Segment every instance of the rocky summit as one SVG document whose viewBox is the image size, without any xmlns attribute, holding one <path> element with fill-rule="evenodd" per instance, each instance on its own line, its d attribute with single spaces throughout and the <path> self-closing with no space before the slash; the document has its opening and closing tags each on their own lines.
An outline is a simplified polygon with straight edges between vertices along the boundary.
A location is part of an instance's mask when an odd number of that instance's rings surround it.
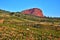
<svg viewBox="0 0 60 40">
<path fill-rule="evenodd" d="M 32 9 L 23 10 L 22 13 L 24 14 L 28 14 L 41 17 L 44 17 L 41 9 L 37 8 L 30 8 Z"/>
</svg>

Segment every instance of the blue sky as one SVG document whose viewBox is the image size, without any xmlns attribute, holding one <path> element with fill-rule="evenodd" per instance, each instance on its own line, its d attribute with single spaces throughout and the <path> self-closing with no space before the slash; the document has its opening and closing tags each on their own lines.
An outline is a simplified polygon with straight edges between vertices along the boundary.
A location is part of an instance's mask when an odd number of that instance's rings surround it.
<svg viewBox="0 0 60 40">
<path fill-rule="evenodd" d="M 39 8 L 44 12 L 42 13 L 46 16 L 55 17 L 60 17 L 60 0 L 0 0 L 0 9 L 7 10 L 8 11 L 12 11 L 16 12 L 17 11 L 21 11 L 26 9 L 35 8 Z"/>
</svg>

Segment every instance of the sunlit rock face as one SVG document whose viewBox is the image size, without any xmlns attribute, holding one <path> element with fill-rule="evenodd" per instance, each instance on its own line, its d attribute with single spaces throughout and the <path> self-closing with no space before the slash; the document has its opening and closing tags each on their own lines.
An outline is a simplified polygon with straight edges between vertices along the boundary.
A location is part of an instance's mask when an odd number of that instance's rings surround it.
<svg viewBox="0 0 60 40">
<path fill-rule="evenodd" d="M 37 8 L 33 8 L 31 9 L 23 10 L 22 13 L 25 14 L 36 15 L 34 16 L 44 17 L 41 9 Z"/>
</svg>

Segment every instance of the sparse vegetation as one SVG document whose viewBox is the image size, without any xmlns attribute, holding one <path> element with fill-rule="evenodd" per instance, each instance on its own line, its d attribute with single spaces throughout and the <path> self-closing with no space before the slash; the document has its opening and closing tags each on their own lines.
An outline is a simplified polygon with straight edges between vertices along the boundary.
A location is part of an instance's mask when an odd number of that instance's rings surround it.
<svg viewBox="0 0 60 40">
<path fill-rule="evenodd" d="M 15 13 L 13 15 L 10 15 L 9 13 L 6 14 L 3 11 L 2 13 L 0 12 L 0 20 L 3 20 L 3 21 L 0 21 L 0 40 L 60 40 L 60 18 L 49 18 L 49 17 L 44 17 L 42 18 L 42 17 L 37 17 L 32 15 L 21 14 L 21 13 L 19 13 L 17 14 Z M 6 15 L 9 15 L 9 17 L 7 17 Z M 4 16 L 1 16 L 1 15 L 4 15 Z M 30 30 L 27 30 L 27 28 Z M 3 13 L 3 14 L 2 13 Z M 14 15 L 14 16 L 13 16 Z"/>
</svg>

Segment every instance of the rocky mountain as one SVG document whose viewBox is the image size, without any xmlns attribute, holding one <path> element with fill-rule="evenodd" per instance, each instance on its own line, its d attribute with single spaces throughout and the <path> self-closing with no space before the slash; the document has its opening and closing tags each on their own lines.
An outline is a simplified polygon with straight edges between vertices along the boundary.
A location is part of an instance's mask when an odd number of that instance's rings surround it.
<svg viewBox="0 0 60 40">
<path fill-rule="evenodd" d="M 41 17 L 45 17 L 44 16 L 41 9 L 37 8 L 33 8 L 31 9 L 23 10 L 22 13 L 25 14 L 29 14 Z"/>
</svg>

